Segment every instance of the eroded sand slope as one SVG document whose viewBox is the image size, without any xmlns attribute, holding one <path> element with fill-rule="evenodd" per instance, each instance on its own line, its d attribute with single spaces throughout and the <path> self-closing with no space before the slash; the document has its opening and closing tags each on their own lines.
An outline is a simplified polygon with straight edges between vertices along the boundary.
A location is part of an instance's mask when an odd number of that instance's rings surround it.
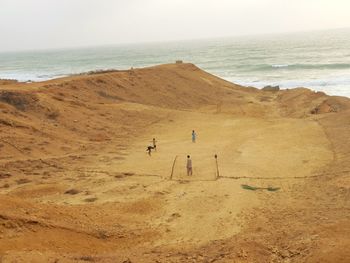
<svg viewBox="0 0 350 263">
<path fill-rule="evenodd" d="M 209 74 L 190 64 L 172 64 L 140 69 L 77 76 L 40 83 L 25 84 L 4 82 L 0 87 L 0 260 L 6 262 L 348 262 L 350 241 L 349 198 L 350 101 L 344 98 L 330 97 L 304 89 L 270 92 L 237 86 Z M 193 177 L 186 177 L 185 160 L 188 154 L 192 155 L 194 171 Z M 259 187 L 279 187 L 279 191 L 247 190 L 242 188 L 242 184 Z M 148 156 L 145 151 L 154 136 L 158 142 L 157 151 Z M 198 134 L 197 143 L 191 143 L 191 132 L 194 128 Z M 218 167 L 213 157 L 218 154 Z"/>
</svg>

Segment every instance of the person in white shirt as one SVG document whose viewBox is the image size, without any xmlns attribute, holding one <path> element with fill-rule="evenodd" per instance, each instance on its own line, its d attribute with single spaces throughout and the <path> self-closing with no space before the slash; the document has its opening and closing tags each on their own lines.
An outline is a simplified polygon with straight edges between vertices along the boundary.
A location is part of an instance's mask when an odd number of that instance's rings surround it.
<svg viewBox="0 0 350 263">
<path fill-rule="evenodd" d="M 197 134 L 196 133 L 193 129 L 192 132 L 192 142 L 195 143 L 196 141 Z"/>
</svg>

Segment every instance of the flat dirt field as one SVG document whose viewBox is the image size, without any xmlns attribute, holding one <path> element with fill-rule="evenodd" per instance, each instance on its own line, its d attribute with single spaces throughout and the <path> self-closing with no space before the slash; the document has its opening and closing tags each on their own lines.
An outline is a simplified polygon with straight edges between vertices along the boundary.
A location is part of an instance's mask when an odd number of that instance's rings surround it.
<svg viewBox="0 0 350 263">
<path fill-rule="evenodd" d="M 267 262 L 350 262 L 350 100 L 342 97 L 332 97 L 301 88 L 282 91 L 264 91 L 234 85 L 209 74 L 190 64 L 170 64 L 150 68 L 90 74 L 37 83 L 0 83 L 0 262 Z M 186 175 L 186 155 L 192 156 L 193 176 Z M 157 150 L 148 155 L 145 148 L 152 143 L 152 137 L 157 139 Z M 195 144 L 191 140 L 191 131 L 196 130 L 197 138 Z"/>
</svg>

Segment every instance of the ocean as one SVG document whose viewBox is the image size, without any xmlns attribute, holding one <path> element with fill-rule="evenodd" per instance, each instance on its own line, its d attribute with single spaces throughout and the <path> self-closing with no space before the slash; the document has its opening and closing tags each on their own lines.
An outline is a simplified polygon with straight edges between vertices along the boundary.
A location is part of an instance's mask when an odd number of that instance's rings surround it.
<svg viewBox="0 0 350 263">
<path fill-rule="evenodd" d="M 341 29 L 324 31 L 286 34 L 280 34 L 196 40 L 160 43 L 150 43 L 55 50 L 0 53 L 0 79 L 16 79 L 22 81 L 42 81 L 50 79 L 94 70 L 109 69 L 128 69 L 166 63 L 172 63 L 176 60 L 193 63 L 205 70 L 227 80 L 238 84 L 260 88 L 269 85 L 278 85 L 283 88 L 305 87 L 332 95 L 337 95 L 350 97 L 350 29 Z"/>
</svg>

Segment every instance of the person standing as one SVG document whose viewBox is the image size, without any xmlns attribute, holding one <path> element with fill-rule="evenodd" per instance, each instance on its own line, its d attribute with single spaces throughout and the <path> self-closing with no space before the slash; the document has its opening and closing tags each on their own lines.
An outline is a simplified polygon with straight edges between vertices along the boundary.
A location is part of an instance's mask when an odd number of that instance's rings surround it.
<svg viewBox="0 0 350 263">
<path fill-rule="evenodd" d="M 190 155 L 188 155 L 187 158 L 187 162 L 186 166 L 187 170 L 187 176 L 190 176 L 191 174 L 191 177 L 193 172 L 192 167 L 192 161 L 190 157 Z"/>
<path fill-rule="evenodd" d="M 192 132 L 192 142 L 195 143 L 196 141 L 197 134 L 196 133 L 193 129 Z"/>
</svg>

